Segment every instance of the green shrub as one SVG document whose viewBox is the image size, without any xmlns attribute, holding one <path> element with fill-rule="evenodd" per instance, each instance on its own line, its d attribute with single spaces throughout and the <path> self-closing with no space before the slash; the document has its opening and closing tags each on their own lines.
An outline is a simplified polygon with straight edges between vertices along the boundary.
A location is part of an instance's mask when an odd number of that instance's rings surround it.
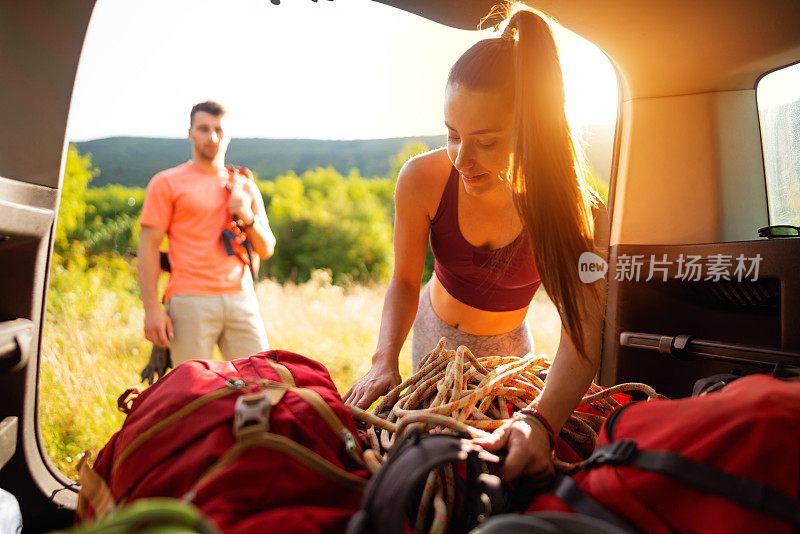
<svg viewBox="0 0 800 534">
<path fill-rule="evenodd" d="M 335 283 L 351 281 L 387 281 L 391 271 L 392 245 L 392 228 L 390 215 L 386 207 L 386 191 L 391 187 L 388 179 L 366 179 L 353 172 L 347 177 L 343 177 L 331 167 L 306 172 L 300 177 L 292 173 L 279 177 L 273 182 L 258 183 L 268 205 L 268 214 L 277 242 L 275 254 L 264 266 L 261 272 L 279 280 L 308 281 L 313 270 L 321 268 L 329 269 Z"/>
<path fill-rule="evenodd" d="M 87 185 L 98 172 L 91 164 L 91 158 L 89 154 L 81 156 L 74 145 L 70 145 L 68 149 L 57 222 L 55 242 L 55 248 L 57 252 L 65 252 L 69 247 L 71 241 L 77 238 L 85 223 L 86 204 L 85 200 Z"/>
</svg>

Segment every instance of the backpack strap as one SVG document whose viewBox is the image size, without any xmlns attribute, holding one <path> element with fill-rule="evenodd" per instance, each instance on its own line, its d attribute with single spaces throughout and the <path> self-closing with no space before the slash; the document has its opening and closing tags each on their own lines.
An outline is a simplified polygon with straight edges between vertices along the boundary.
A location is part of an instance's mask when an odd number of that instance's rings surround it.
<svg viewBox="0 0 800 534">
<path fill-rule="evenodd" d="M 78 468 L 80 488 L 76 513 L 81 520 L 86 519 L 88 513 L 87 508 L 87 504 L 91 506 L 95 518 L 100 518 L 114 511 L 116 507 L 116 502 L 111 491 L 105 481 L 98 473 L 88 466 L 88 462 L 91 457 L 91 454 L 87 449 L 78 464 Z"/>
<path fill-rule="evenodd" d="M 576 482 L 570 476 L 561 476 L 555 482 L 552 490 L 554 494 L 575 512 L 587 516 L 609 523 L 619 528 L 625 532 L 635 532 L 631 527 L 604 506 L 582 490 Z"/>
<path fill-rule="evenodd" d="M 246 178 L 249 180 L 254 180 L 254 177 L 252 171 L 246 167 L 237 165 L 226 165 L 226 168 L 231 176 L 234 174 L 237 174 Z"/>
<path fill-rule="evenodd" d="M 465 533 L 476 525 L 480 516 L 487 516 L 493 511 L 501 510 L 503 505 L 501 497 L 487 485 L 486 478 L 480 475 L 485 469 L 486 461 L 480 457 L 480 450 L 468 440 L 451 434 L 421 434 L 417 428 L 412 427 L 398 438 L 389 454 L 388 460 L 372 478 L 367 486 L 360 509 L 348 524 L 346 534 L 359 534 L 378 531 L 384 534 L 402 534 L 407 511 L 416 510 L 416 501 L 421 493 L 431 470 L 459 461 L 467 461 L 467 479 L 463 494 L 464 500 L 463 511 L 452 531 Z"/>
<path fill-rule="evenodd" d="M 640 450 L 634 440 L 623 439 L 597 448 L 583 468 L 590 469 L 606 465 L 617 466 L 628 466 L 660 474 L 698 490 L 728 499 L 742 506 L 780 519 L 800 528 L 800 500 L 792 496 L 760 482 L 732 475 L 714 467 L 691 459 L 671 451 Z"/>
</svg>

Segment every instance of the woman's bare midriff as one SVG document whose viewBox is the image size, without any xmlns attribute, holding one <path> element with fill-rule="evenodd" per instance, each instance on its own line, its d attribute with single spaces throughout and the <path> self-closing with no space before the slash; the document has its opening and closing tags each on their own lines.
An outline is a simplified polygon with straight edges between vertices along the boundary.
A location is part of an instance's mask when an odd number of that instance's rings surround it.
<svg viewBox="0 0 800 534">
<path fill-rule="evenodd" d="M 433 273 L 430 289 L 431 304 L 434 311 L 441 320 L 453 327 L 472 335 L 496 335 L 509 332 L 520 326 L 527 316 L 528 307 L 516 310 L 498 312 L 481 310 L 462 303 L 449 294 L 435 275 Z"/>
</svg>

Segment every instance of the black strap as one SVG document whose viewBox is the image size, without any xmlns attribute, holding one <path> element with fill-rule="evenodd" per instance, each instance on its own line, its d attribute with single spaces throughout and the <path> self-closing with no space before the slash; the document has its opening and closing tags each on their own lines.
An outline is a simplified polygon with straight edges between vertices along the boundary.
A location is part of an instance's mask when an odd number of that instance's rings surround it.
<svg viewBox="0 0 800 534">
<path fill-rule="evenodd" d="M 796 365 L 789 364 L 784 362 L 777 362 L 771 374 L 774 377 L 779 378 L 785 380 L 792 380 L 800 378 L 800 366 Z"/>
<path fill-rule="evenodd" d="M 233 244 L 236 238 L 236 236 L 230 228 L 225 228 L 222 233 L 222 240 L 227 256 L 238 256 L 233 248 Z M 254 266 L 252 245 L 246 238 L 242 245 L 246 251 L 253 280 L 257 282 L 257 274 Z"/>
<path fill-rule="evenodd" d="M 479 458 L 478 449 L 467 440 L 448 434 L 421 434 L 417 428 L 411 428 L 399 437 L 390 451 L 388 460 L 373 476 L 368 484 L 359 510 L 347 525 L 346 534 L 362 534 L 376 532 L 383 534 L 402 534 L 406 511 L 416 511 L 416 504 L 430 470 L 458 461 L 466 461 L 467 477 L 462 493 L 465 501 L 460 514 L 456 517 L 450 531 L 467 532 L 476 526 L 478 516 L 502 509 L 502 505 L 494 491 L 488 491 L 479 475 L 482 470 L 479 465 L 485 461 Z M 491 502 L 481 504 L 481 493 L 485 493 Z"/>
<path fill-rule="evenodd" d="M 607 465 L 625 465 L 661 474 L 700 491 L 726 498 L 744 507 L 775 517 L 800 528 L 800 500 L 792 496 L 756 481 L 731 475 L 712 466 L 695 461 L 670 451 L 639 450 L 635 442 L 629 439 L 623 439 L 597 449 L 586 465 L 587 469 Z"/>
<path fill-rule="evenodd" d="M 233 241 L 235 237 L 234 233 L 228 228 L 225 228 L 222 233 L 223 237 L 223 242 L 226 252 L 227 256 L 232 256 L 236 255 L 236 254 L 233 248 Z"/>
<path fill-rule="evenodd" d="M 739 375 L 728 373 L 724 373 L 722 374 L 717 374 L 697 380 L 694 384 L 692 391 L 692 397 L 696 397 L 721 390 L 730 383 L 742 377 Z"/>
<path fill-rule="evenodd" d="M 257 273 L 254 266 L 253 251 L 252 246 L 248 238 L 242 244 L 246 251 L 248 257 L 251 274 L 253 281 L 257 281 Z"/>
<path fill-rule="evenodd" d="M 572 478 L 568 476 L 562 476 L 555 482 L 554 486 L 553 493 L 575 512 L 609 523 L 627 532 L 636 532 L 628 525 L 596 500 L 584 492 Z"/>
<path fill-rule="evenodd" d="M 743 377 L 739 374 L 722 373 L 697 380 L 694 384 L 692 392 L 692 398 L 721 390 L 734 381 Z M 769 375 L 782 380 L 796 380 L 800 379 L 800 366 L 783 362 L 777 362 Z M 750 374 L 765 374 L 763 373 L 747 373 Z"/>
</svg>

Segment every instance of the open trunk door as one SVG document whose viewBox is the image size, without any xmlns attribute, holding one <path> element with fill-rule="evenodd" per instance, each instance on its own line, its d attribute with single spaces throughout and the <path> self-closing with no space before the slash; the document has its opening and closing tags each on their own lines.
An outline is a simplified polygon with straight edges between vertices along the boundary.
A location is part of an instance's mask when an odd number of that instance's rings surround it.
<svg viewBox="0 0 800 534">
<path fill-rule="evenodd" d="M 76 499 L 76 486 L 57 471 L 47 457 L 39 432 L 37 405 L 39 358 L 49 267 L 66 150 L 65 135 L 71 95 L 82 45 L 94 3 L 90 0 L 67 0 L 56 2 L 37 0 L 21 2 L 10 0 L 0 4 L 0 124 L 0 297 L 0 467 L 0 486 L 14 494 L 21 504 L 26 532 L 62 527 L 70 522 Z"/>
</svg>

